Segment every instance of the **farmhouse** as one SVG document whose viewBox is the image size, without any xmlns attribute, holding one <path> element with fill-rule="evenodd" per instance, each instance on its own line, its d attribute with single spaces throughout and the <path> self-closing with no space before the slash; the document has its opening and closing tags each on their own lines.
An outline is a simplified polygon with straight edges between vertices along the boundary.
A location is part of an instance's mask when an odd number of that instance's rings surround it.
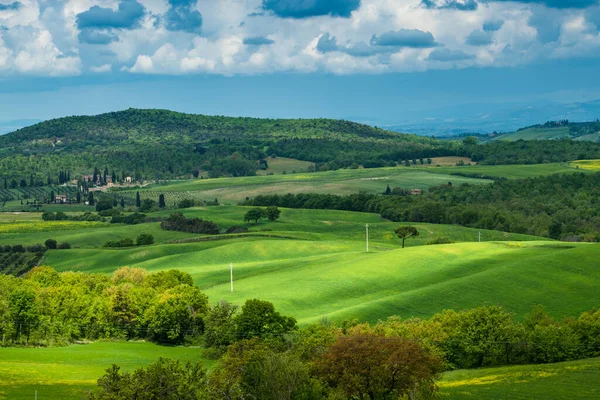
<svg viewBox="0 0 600 400">
<path fill-rule="evenodd" d="M 66 194 L 57 194 L 59 195 L 55 195 L 54 202 L 57 203 L 61 203 L 61 204 L 69 202 Z"/>
<path fill-rule="evenodd" d="M 422 194 L 422 190 L 417 188 L 413 189 L 410 190 L 410 195 L 411 195 L 415 196 L 420 195 Z"/>
</svg>

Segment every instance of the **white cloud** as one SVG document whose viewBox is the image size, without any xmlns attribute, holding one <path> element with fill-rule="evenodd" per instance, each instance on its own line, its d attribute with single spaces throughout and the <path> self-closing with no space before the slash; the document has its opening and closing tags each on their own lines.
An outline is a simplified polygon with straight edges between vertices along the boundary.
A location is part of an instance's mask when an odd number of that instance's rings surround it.
<svg viewBox="0 0 600 400">
<path fill-rule="evenodd" d="M 462 68 L 466 66 L 508 66 L 534 62 L 543 58 L 588 56 L 591 50 L 598 47 L 598 28 L 586 16 L 587 10 L 551 10 L 539 5 L 511 2 L 482 2 L 476 10 L 468 12 L 450 9 L 427 9 L 421 6 L 421 0 L 362 0 L 361 6 L 348 18 L 319 17 L 302 19 L 278 18 L 272 15 L 247 16 L 259 9 L 262 0 L 198 0 L 197 8 L 203 15 L 202 35 L 167 31 L 164 26 L 164 15 L 168 8 L 167 0 L 138 0 L 147 10 L 139 27 L 117 32 L 118 39 L 106 45 L 92 45 L 78 42 L 77 15 L 95 5 L 117 9 L 121 0 L 21 0 L 22 8 L 0 12 L 0 25 L 8 29 L 0 32 L 0 70 L 16 74 L 64 75 L 77 74 L 82 70 L 91 73 L 110 73 L 113 69 L 138 73 L 187 74 L 197 73 L 231 74 L 248 74 L 322 71 L 337 74 L 398 72 L 443 68 Z M 336 37 L 340 48 L 358 48 L 366 46 L 373 35 L 380 36 L 386 32 L 413 29 L 432 33 L 439 48 L 472 54 L 475 58 L 441 61 L 427 58 L 434 49 L 392 49 L 388 52 L 358 53 L 334 51 L 321 54 L 316 48 L 317 39 L 326 33 Z M 482 31 L 484 23 L 492 20 L 502 22 L 500 29 L 489 33 L 493 38 L 489 44 L 474 48 L 465 44 L 466 39 L 473 31 Z M 275 43 L 268 46 L 247 46 L 242 43 L 245 37 L 269 36 Z"/>
</svg>

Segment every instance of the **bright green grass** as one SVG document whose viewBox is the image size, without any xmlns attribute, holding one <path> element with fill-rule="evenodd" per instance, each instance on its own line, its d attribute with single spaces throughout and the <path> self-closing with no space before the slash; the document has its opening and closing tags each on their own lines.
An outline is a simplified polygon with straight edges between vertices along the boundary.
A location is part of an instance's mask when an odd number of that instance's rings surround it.
<svg viewBox="0 0 600 400">
<path fill-rule="evenodd" d="M 201 179 L 177 182 L 166 185 L 150 185 L 147 190 L 158 192 L 193 192 L 201 196 L 206 200 L 212 200 L 216 198 L 221 202 L 235 203 L 260 194 L 314 193 L 348 194 L 363 191 L 374 193 L 381 193 L 385 191 L 387 184 L 391 187 L 418 188 L 423 189 L 444 184 L 451 180 L 454 184 L 469 183 L 490 183 L 485 180 L 430 173 L 422 169 L 402 167 L 392 168 L 362 169 L 346 169 L 334 171 L 311 173 L 247 177 L 210 179 Z"/>
<path fill-rule="evenodd" d="M 123 251 L 117 261 L 129 258 L 128 264 L 154 271 L 170 268 L 176 268 L 190 273 L 198 286 L 204 290 L 213 303 L 223 298 L 239 304 L 250 298 L 259 298 L 273 302 L 280 311 L 296 317 L 301 323 L 315 322 L 325 317 L 338 320 L 352 318 L 371 322 L 392 315 L 427 317 L 444 309 L 464 309 L 484 305 L 500 304 L 521 316 L 529 312 L 534 305 L 543 304 L 551 314 L 556 316 L 573 315 L 597 306 L 597 289 L 600 283 L 600 271 L 596 267 L 596 261 L 600 255 L 600 247 L 592 244 L 568 244 L 552 242 L 508 242 L 468 243 L 434 246 L 420 246 L 385 251 L 385 246 L 374 246 L 377 251 L 367 254 L 361 241 L 240 240 L 220 243 L 210 248 L 207 243 L 178 245 L 184 250 L 178 253 L 155 258 L 144 252 L 154 250 Z M 50 252 L 45 262 L 62 270 L 71 269 L 108 272 L 119 266 L 109 253 L 80 253 L 72 251 Z M 229 291 L 229 261 L 234 263 L 235 293 Z M 71 252 L 78 261 L 61 259 Z M 200 251 L 193 251 L 195 245 L 208 247 Z"/>
<path fill-rule="evenodd" d="M 600 160 L 580 160 L 578 161 L 574 161 L 569 164 L 573 167 L 578 168 L 581 170 L 597 172 L 600 171 Z"/>
<path fill-rule="evenodd" d="M 516 366 L 470 370 L 461 370 L 446 373 L 439 384 L 441 399 L 454 399 L 493 400 L 504 399 L 508 400 L 531 399 L 557 400 L 570 399 L 600 399 L 600 358 L 552 364 Z"/>
<path fill-rule="evenodd" d="M 495 140 L 505 141 L 530 140 L 546 140 L 567 138 L 570 137 L 569 131 L 569 127 L 557 127 L 555 128 L 531 128 L 513 132 L 502 135 L 494 139 Z"/>
<path fill-rule="evenodd" d="M 97 379 L 113 364 L 121 366 L 123 371 L 130 371 L 136 368 L 146 366 L 161 357 L 176 359 L 183 361 L 195 361 L 200 359 L 200 349 L 180 347 L 166 347 L 148 343 L 98 342 L 92 344 L 50 348 L 0 348 L 0 399 L 34 399 L 36 390 L 38 400 L 55 400 L 82 399 L 87 391 L 95 388 Z M 203 360 L 203 365 L 207 368 L 211 368 L 212 362 Z"/>
<path fill-rule="evenodd" d="M 455 167 L 419 167 L 431 172 L 446 175 L 456 173 L 461 173 L 483 175 L 513 179 L 528 178 L 540 176 L 545 176 L 562 173 L 573 173 L 579 171 L 574 167 L 569 164 L 563 163 L 550 163 L 546 164 L 518 165 L 478 165 Z M 454 178 L 449 180 L 454 182 Z"/>
</svg>

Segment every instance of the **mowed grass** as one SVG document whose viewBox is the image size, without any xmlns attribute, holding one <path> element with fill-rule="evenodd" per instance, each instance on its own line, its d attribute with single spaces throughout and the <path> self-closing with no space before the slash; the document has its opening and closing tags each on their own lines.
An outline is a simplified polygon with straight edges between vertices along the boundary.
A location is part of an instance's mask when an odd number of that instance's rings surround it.
<svg viewBox="0 0 600 400">
<path fill-rule="evenodd" d="M 452 176 L 438 173 L 432 174 L 427 170 L 410 167 L 394 167 L 392 168 L 362 169 L 346 169 L 334 171 L 247 177 L 208 179 L 200 179 L 176 182 L 165 185 L 152 185 L 145 189 L 155 192 L 192 192 L 206 200 L 212 200 L 216 198 L 223 203 L 238 203 L 248 197 L 254 197 L 260 194 L 313 193 L 336 194 L 348 194 L 363 191 L 374 193 L 383 193 L 387 185 L 391 187 L 416 188 L 425 189 L 447 183 L 451 181 L 455 184 L 469 183 L 478 184 L 490 183 L 489 180 Z"/>
<path fill-rule="evenodd" d="M 137 343 L 117 342 L 98 342 L 93 344 L 48 348 L 0 348 L 0 399 L 18 400 L 23 399 L 34 399 L 36 390 L 38 400 L 62 399 L 60 400 L 82 399 L 88 391 L 94 389 L 98 378 L 113 364 L 121 365 L 122 371 L 130 371 L 136 368 L 146 366 L 161 357 L 180 360 L 184 362 L 201 360 L 200 349 L 180 347 L 168 347 L 142 342 Z M 212 366 L 212 361 L 202 360 L 206 369 Z"/>
<path fill-rule="evenodd" d="M 462 370 L 445 373 L 443 378 L 439 383 L 441 399 L 465 400 L 532 399 L 557 400 L 570 399 L 591 400 L 600 398 L 600 358 L 552 364 L 515 366 L 469 370 Z"/>
</svg>

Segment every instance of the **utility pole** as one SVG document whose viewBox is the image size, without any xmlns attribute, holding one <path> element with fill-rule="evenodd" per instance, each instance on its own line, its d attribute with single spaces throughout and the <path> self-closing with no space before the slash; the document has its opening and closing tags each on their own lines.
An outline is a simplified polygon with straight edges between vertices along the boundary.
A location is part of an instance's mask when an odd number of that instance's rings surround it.
<svg viewBox="0 0 600 400">
<path fill-rule="evenodd" d="M 366 251 L 368 254 L 369 250 L 369 225 L 368 223 L 365 225 L 366 229 Z"/>
<path fill-rule="evenodd" d="M 479 242 L 481 242 L 481 231 L 479 231 L 478 235 L 479 239 Z"/>
<path fill-rule="evenodd" d="M 231 262 L 230 265 L 230 291 L 232 294 L 234 290 L 233 285 L 233 266 Z"/>
</svg>

